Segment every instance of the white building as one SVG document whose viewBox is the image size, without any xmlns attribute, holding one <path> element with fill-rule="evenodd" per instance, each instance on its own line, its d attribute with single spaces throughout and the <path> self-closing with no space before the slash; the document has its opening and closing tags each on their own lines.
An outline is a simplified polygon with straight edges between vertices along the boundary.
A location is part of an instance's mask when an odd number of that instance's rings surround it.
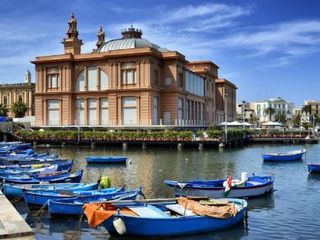
<svg viewBox="0 0 320 240">
<path fill-rule="evenodd" d="M 260 122 L 275 121 L 277 115 L 282 114 L 286 116 L 287 120 L 291 121 L 292 117 L 292 112 L 294 107 L 294 103 L 290 103 L 283 99 L 279 97 L 275 98 L 274 98 L 250 103 L 250 109 L 254 109 L 257 118 L 258 118 Z M 268 108 L 272 109 L 272 114 L 268 113 Z"/>
</svg>

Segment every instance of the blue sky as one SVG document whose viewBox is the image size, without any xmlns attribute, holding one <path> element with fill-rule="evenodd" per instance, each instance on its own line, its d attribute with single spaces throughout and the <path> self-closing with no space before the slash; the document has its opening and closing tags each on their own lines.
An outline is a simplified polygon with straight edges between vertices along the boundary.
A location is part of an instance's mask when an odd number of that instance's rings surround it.
<svg viewBox="0 0 320 240">
<path fill-rule="evenodd" d="M 303 99 L 319 99 L 320 79 L 320 0 L 240 0 L 208 1 L 188 0 L 182 1 L 166 0 L 141 1 L 117 0 L 113 1 L 93 0 L 57 0 L 53 1 L 45 0 L 1 0 L 0 10 L 0 83 L 10 83 L 23 81 L 23 75 L 28 68 L 33 73 L 35 68 L 30 62 L 35 56 L 57 54 L 63 53 L 63 47 L 61 43 L 67 28 L 67 20 L 73 11 L 78 21 L 79 38 L 84 41 L 83 52 L 90 52 L 95 46 L 96 36 L 99 26 L 103 26 L 107 40 L 120 37 L 120 30 L 132 24 L 143 30 L 143 37 L 163 47 L 181 52 L 189 60 L 211 60 L 220 66 L 219 76 L 226 78 L 238 85 L 237 101 L 251 101 L 280 96 L 299 105 L 303 104 Z"/>
</svg>

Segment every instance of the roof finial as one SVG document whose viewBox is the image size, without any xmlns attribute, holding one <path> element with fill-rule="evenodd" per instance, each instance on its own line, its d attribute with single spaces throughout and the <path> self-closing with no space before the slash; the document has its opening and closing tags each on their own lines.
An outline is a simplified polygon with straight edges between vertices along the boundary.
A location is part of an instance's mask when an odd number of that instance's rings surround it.
<svg viewBox="0 0 320 240">
<path fill-rule="evenodd" d="M 73 38 L 77 39 L 78 38 L 77 21 L 75 18 L 74 13 L 72 13 L 69 19 L 68 23 L 69 27 L 67 33 L 68 38 Z"/>
<path fill-rule="evenodd" d="M 103 29 L 101 25 L 100 28 L 97 34 L 97 42 L 96 44 L 98 50 L 105 42 L 105 31 L 104 33 Z"/>
<path fill-rule="evenodd" d="M 140 29 L 135 29 L 131 23 L 131 27 L 127 29 L 122 30 L 121 35 L 122 33 L 122 38 L 141 38 L 142 34 L 142 30 Z"/>
</svg>

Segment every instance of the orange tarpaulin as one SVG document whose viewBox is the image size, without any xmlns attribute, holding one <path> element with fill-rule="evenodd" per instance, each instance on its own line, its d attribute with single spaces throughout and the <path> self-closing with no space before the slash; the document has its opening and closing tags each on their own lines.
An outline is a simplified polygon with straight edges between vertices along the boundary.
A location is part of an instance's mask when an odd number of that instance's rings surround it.
<svg viewBox="0 0 320 240">
<path fill-rule="evenodd" d="M 99 204 L 93 203 L 91 204 L 85 204 L 83 208 L 84 208 L 84 213 L 88 219 L 88 223 L 90 227 L 95 227 L 102 223 L 105 220 L 109 218 L 117 212 L 117 208 L 113 205 L 109 203 Z M 136 215 L 134 212 L 127 208 L 121 208 L 120 212 L 121 214 L 132 215 Z"/>
<path fill-rule="evenodd" d="M 178 198 L 178 204 L 184 208 L 189 209 L 187 210 L 192 210 L 192 212 L 198 215 L 213 217 L 218 218 L 229 218 L 234 216 L 238 213 L 237 212 L 235 205 L 231 203 L 215 205 L 203 205 L 201 204 L 197 201 L 188 199 L 188 198 L 187 198 L 182 197 Z"/>
</svg>

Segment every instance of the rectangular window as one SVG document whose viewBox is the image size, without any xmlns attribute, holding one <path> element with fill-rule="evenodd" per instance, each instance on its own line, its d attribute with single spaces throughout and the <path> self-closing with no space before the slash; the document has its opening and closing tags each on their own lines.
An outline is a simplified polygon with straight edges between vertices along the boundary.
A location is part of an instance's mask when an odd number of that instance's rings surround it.
<svg viewBox="0 0 320 240">
<path fill-rule="evenodd" d="M 153 78 L 154 80 L 154 84 L 155 86 L 159 86 L 159 73 L 157 69 L 156 71 L 155 69 Z"/>
<path fill-rule="evenodd" d="M 135 84 L 136 82 L 136 72 L 135 65 L 132 63 L 124 63 L 123 65 L 122 63 L 121 75 L 122 81 L 121 79 L 122 84 Z"/>
<path fill-rule="evenodd" d="M 172 82 L 172 81 L 170 76 L 166 76 L 168 77 L 165 77 L 165 86 L 170 86 Z"/>
<path fill-rule="evenodd" d="M 57 74 L 48 74 L 47 77 L 48 88 L 58 88 L 59 86 L 59 75 Z"/>
<path fill-rule="evenodd" d="M 205 78 L 204 78 L 199 75 L 192 72 L 188 70 L 186 70 L 185 73 L 185 89 L 190 93 L 201 96 L 204 96 L 205 86 Z M 209 86 L 207 81 L 207 83 L 207 89 Z M 212 91 L 214 88 L 214 84 L 212 87 Z"/>
<path fill-rule="evenodd" d="M 6 106 L 8 105 L 8 98 L 9 97 L 5 96 L 3 98 L 3 105 Z"/>
<path fill-rule="evenodd" d="M 48 108 L 47 117 L 48 115 L 47 124 L 50 126 L 59 126 L 60 124 L 60 100 L 55 99 L 53 100 L 48 100 L 47 103 L 47 110 Z"/>
<path fill-rule="evenodd" d="M 178 98 L 178 124 L 180 125 L 182 124 L 183 116 L 183 98 L 179 97 Z"/>
<path fill-rule="evenodd" d="M 134 97 L 123 97 L 122 100 L 122 124 L 125 125 L 135 125 L 137 120 L 136 117 L 137 117 L 136 110 L 136 98 Z"/>
<path fill-rule="evenodd" d="M 108 83 L 109 85 L 108 77 L 106 73 L 100 69 L 99 68 L 100 84 L 100 88 L 101 90 L 105 90 L 108 89 Z"/>
<path fill-rule="evenodd" d="M 85 124 L 84 119 L 85 121 L 85 103 L 83 99 L 77 99 L 76 102 L 76 114 L 77 114 L 76 118 L 77 120 L 76 124 L 79 125 L 83 125 Z"/>
<path fill-rule="evenodd" d="M 157 96 L 153 96 L 152 99 L 152 123 L 153 125 L 157 125 L 159 124 L 158 113 L 159 98 Z"/>
<path fill-rule="evenodd" d="M 178 76 L 178 83 L 180 88 L 183 88 L 184 86 L 184 84 L 183 73 L 179 73 Z"/>
<path fill-rule="evenodd" d="M 97 104 L 96 99 L 90 98 L 92 99 L 88 99 L 88 124 L 92 126 L 93 126 L 97 124 L 96 113 L 97 115 L 96 109 L 97 111 Z"/>
<path fill-rule="evenodd" d="M 49 68 L 47 71 L 47 88 L 58 88 L 59 86 L 59 72 L 58 68 Z"/>
<path fill-rule="evenodd" d="M 100 101 L 100 124 L 103 125 L 108 125 L 109 121 L 109 117 L 108 104 L 108 99 L 106 98 L 101 98 Z"/>
<path fill-rule="evenodd" d="M 122 72 L 122 84 L 135 84 L 136 82 L 136 69 L 123 69 Z"/>
</svg>

